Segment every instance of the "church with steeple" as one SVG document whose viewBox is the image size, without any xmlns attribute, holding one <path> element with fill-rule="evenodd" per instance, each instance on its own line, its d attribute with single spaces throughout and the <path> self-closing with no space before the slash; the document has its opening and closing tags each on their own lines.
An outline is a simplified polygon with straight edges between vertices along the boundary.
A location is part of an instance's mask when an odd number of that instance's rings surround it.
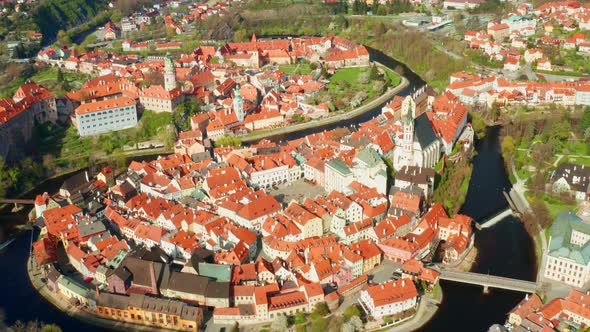
<svg viewBox="0 0 590 332">
<path fill-rule="evenodd" d="M 139 93 L 139 99 L 144 108 L 157 112 L 171 112 L 180 104 L 184 101 L 184 95 L 181 90 L 177 87 L 175 65 L 169 53 L 164 59 L 164 86 L 160 85 L 150 85 L 149 87 L 142 89 Z"/>
<path fill-rule="evenodd" d="M 407 96 L 402 103 L 401 113 L 402 131 L 402 135 L 395 138 L 395 145 L 393 156 L 393 165 L 396 172 L 405 166 L 413 166 L 433 168 L 439 160 L 441 152 L 440 142 L 426 113 L 422 114 L 416 118 L 416 105 L 412 96 Z"/>
</svg>

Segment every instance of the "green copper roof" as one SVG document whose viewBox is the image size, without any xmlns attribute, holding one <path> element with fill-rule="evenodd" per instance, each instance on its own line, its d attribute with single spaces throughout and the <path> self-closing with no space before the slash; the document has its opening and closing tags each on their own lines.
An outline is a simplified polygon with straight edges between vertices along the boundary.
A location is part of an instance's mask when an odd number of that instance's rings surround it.
<svg viewBox="0 0 590 332">
<path fill-rule="evenodd" d="M 377 166 L 380 162 L 382 162 L 381 158 L 377 151 L 376 152 L 373 148 L 367 147 L 362 150 L 359 153 L 356 157 L 358 159 L 365 164 L 370 168 Z"/>
<path fill-rule="evenodd" d="M 80 284 L 76 281 L 66 276 L 63 275 L 58 278 L 58 282 L 59 286 L 67 289 L 74 293 L 79 295 L 83 297 L 87 297 L 88 295 L 88 289 Z"/>
<path fill-rule="evenodd" d="M 165 71 L 170 72 L 170 71 L 174 71 L 174 66 L 173 61 L 169 53 L 168 52 L 164 59 L 165 67 Z"/>
<path fill-rule="evenodd" d="M 107 263 L 107 266 L 113 269 L 116 269 L 124 259 L 127 256 L 128 252 L 127 250 L 121 249 L 117 254 L 112 260 Z"/>
<path fill-rule="evenodd" d="M 530 20 L 531 18 L 526 16 L 514 15 L 511 16 L 504 20 L 502 21 L 509 22 L 516 22 L 522 20 Z"/>
<path fill-rule="evenodd" d="M 551 233 L 551 240 L 549 246 L 549 255 L 556 257 L 568 258 L 579 264 L 587 265 L 590 261 L 590 241 L 581 246 L 577 245 L 571 243 L 572 232 L 575 231 L 590 235 L 590 224 L 585 223 L 576 215 L 570 212 L 563 211 L 559 213 L 552 226 Z"/>
<path fill-rule="evenodd" d="M 296 161 L 299 164 L 297 165 L 301 165 L 303 164 L 307 161 L 305 157 L 302 155 L 298 153 L 294 153 L 293 156 Z"/>
<path fill-rule="evenodd" d="M 350 169 L 347 164 L 340 160 L 336 159 L 327 162 L 326 165 L 330 167 L 339 173 L 344 176 L 350 175 L 351 173 Z"/>
<path fill-rule="evenodd" d="M 225 282 L 230 281 L 231 277 L 231 265 L 214 264 L 203 262 L 199 262 L 198 267 L 199 275 L 212 278 L 218 281 Z"/>
</svg>

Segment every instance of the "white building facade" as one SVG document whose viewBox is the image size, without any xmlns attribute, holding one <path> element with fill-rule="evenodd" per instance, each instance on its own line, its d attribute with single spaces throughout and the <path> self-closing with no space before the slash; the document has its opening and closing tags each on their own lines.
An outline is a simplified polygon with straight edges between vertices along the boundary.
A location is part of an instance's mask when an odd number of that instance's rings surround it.
<svg viewBox="0 0 590 332">
<path fill-rule="evenodd" d="M 90 136 L 134 127 L 137 123 L 137 115 L 136 104 L 133 99 L 125 97 L 114 98 L 80 105 L 75 111 L 75 123 L 80 136 Z"/>
</svg>

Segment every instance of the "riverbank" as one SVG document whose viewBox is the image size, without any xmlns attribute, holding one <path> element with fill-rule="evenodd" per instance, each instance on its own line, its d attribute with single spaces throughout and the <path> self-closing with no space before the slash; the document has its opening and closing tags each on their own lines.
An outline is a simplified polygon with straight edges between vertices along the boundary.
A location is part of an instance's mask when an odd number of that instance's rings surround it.
<svg viewBox="0 0 590 332">
<path fill-rule="evenodd" d="M 476 262 L 478 255 L 478 248 L 473 245 L 464 255 L 464 257 L 459 259 L 458 263 L 452 264 L 447 265 L 446 267 L 457 271 L 464 272 L 470 272 Z"/>
<path fill-rule="evenodd" d="M 386 91 L 383 95 L 353 110 L 329 116 L 329 117 L 304 123 L 290 125 L 286 127 L 263 131 L 259 133 L 255 133 L 247 135 L 237 136 L 243 142 L 247 143 L 256 142 L 269 137 L 283 135 L 307 130 L 318 127 L 334 124 L 339 122 L 356 118 L 380 106 L 401 92 L 411 84 L 405 76 L 401 76 L 401 82 L 396 86 Z"/>
<path fill-rule="evenodd" d="M 83 167 L 64 170 L 58 173 L 53 174 L 41 181 L 36 186 L 25 191 L 12 198 L 27 198 L 34 199 L 37 194 L 41 194 L 39 188 L 42 188 L 46 186 L 48 182 L 63 178 L 63 181 L 67 177 L 75 174 L 89 167 L 90 165 Z M 131 159 L 145 157 L 174 153 L 172 149 L 164 148 L 152 148 L 154 149 L 136 150 L 123 152 L 122 155 L 126 160 L 127 165 Z M 5 209 L 9 209 L 13 204 L 0 204 L 0 215 L 2 215 Z M 98 158 L 93 162 L 100 163 L 110 160 L 109 156 Z"/>
<path fill-rule="evenodd" d="M 50 290 L 46 284 L 41 279 L 41 271 L 36 268 L 31 255 L 27 261 L 27 271 L 29 280 L 38 293 L 40 295 L 48 302 L 64 313 L 71 317 L 104 329 L 122 331 L 139 331 L 154 332 L 161 331 L 166 329 L 128 323 L 101 318 L 83 309 L 76 307 Z"/>
</svg>

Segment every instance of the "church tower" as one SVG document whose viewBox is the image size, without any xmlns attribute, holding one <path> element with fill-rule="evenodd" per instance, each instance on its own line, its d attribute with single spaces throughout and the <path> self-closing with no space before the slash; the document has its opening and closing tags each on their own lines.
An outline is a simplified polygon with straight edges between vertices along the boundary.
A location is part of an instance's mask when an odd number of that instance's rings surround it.
<svg viewBox="0 0 590 332">
<path fill-rule="evenodd" d="M 165 80 L 165 89 L 166 91 L 170 91 L 176 88 L 176 77 L 174 65 L 169 53 L 166 56 L 164 61 L 165 65 L 164 82 Z"/>
<path fill-rule="evenodd" d="M 241 96 L 240 87 L 239 85 L 235 88 L 234 92 L 234 96 L 232 105 L 238 119 L 238 121 L 243 122 L 245 118 L 244 106 L 244 102 L 242 97 Z"/>
<path fill-rule="evenodd" d="M 406 165 L 409 166 L 413 165 L 414 150 L 413 146 L 414 142 L 414 124 L 415 110 L 416 106 L 414 101 L 411 96 L 407 96 L 402 103 L 402 116 L 403 128 L 402 151 L 402 165 Z"/>
</svg>

